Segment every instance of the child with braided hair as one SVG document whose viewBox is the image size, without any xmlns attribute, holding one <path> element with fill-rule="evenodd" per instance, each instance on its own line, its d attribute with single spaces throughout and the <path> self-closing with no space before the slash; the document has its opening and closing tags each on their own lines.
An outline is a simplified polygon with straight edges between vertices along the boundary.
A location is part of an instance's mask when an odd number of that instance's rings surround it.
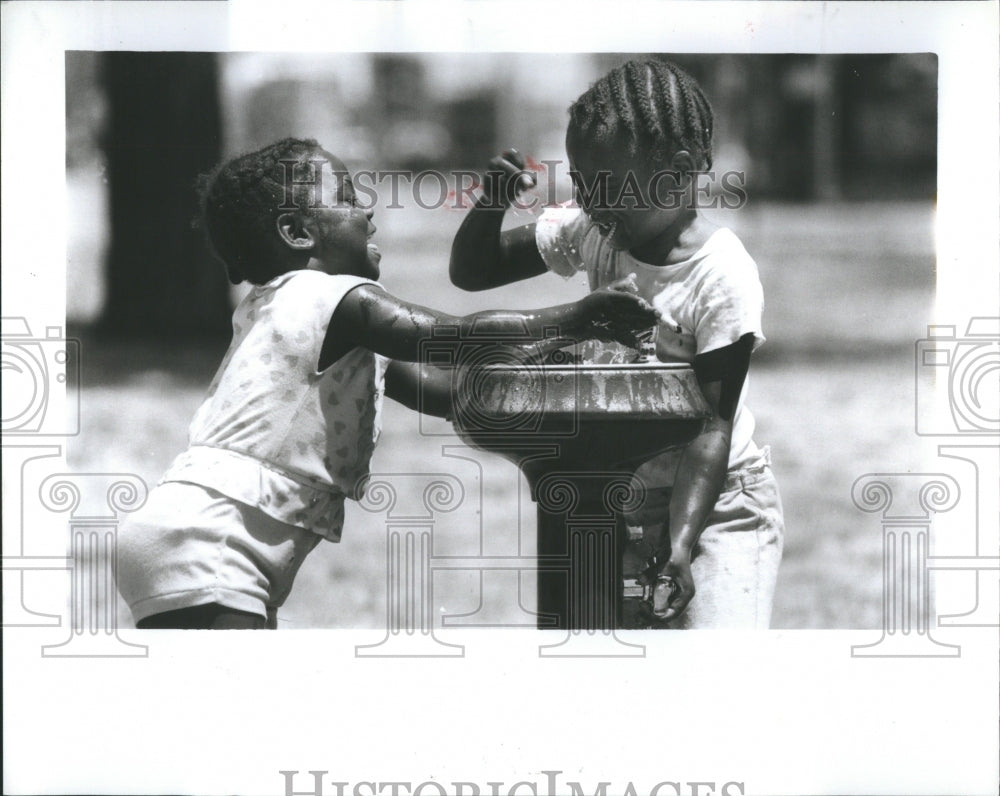
<svg viewBox="0 0 1000 796">
<path fill-rule="evenodd" d="M 659 360 L 691 363 L 713 414 L 698 437 L 681 451 L 669 451 L 644 464 L 636 473 L 646 490 L 646 503 L 628 522 L 640 524 L 651 555 L 643 580 L 657 585 L 652 606 L 660 627 L 768 627 L 783 542 L 783 515 L 767 447 L 759 449 L 753 440 L 754 420 L 743 403 L 751 353 L 765 340 L 761 327 L 763 296 L 756 265 L 733 233 L 710 222 L 699 209 L 696 175 L 711 168 L 713 116 L 710 104 L 693 78 L 671 62 L 651 60 L 629 62 L 600 78 L 570 107 L 566 143 L 578 207 L 548 207 L 536 222 L 500 232 L 504 213 L 519 191 L 534 184 L 521 156 L 512 149 L 490 162 L 485 193 L 465 218 L 453 243 L 450 270 L 452 283 L 467 290 L 483 290 L 550 271 L 568 277 L 585 270 L 593 291 L 627 273 L 637 273 L 639 293 L 661 312 L 655 351 Z"/>
<path fill-rule="evenodd" d="M 602 337 L 627 343 L 656 320 L 657 314 L 624 279 L 576 303 L 527 312 L 491 311 L 460 317 L 407 303 L 387 293 L 378 282 L 381 254 L 373 242 L 373 211 L 360 206 L 345 164 L 310 139 L 286 139 L 221 165 L 203 183 L 203 218 L 208 237 L 233 283 L 248 281 L 254 286 L 233 313 L 233 340 L 190 427 L 189 448 L 177 457 L 141 509 L 129 517 L 119 534 L 118 587 L 140 628 L 257 628 L 272 625 L 303 559 L 321 540 L 340 541 L 345 498 L 359 499 L 379 431 L 382 393 L 411 408 L 445 418 L 451 411 L 451 374 L 418 363 L 422 345 L 439 323 L 458 330 L 452 344 L 462 346 L 474 333 L 539 337 L 551 329 L 574 340 Z"/>
</svg>

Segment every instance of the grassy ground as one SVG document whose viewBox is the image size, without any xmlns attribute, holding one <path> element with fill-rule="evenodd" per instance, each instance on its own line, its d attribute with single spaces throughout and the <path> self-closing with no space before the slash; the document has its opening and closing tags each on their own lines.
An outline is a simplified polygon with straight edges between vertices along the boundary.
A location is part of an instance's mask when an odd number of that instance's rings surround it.
<svg viewBox="0 0 1000 796">
<path fill-rule="evenodd" d="M 876 520 L 853 507 L 849 491 L 856 476 L 875 470 L 920 469 L 923 449 L 913 431 L 913 343 L 925 333 L 933 298 L 932 206 L 926 204 L 749 207 L 722 221 L 734 227 L 758 262 L 767 300 L 764 329 L 769 338 L 752 367 L 748 402 L 758 421 L 757 442 L 770 445 L 785 507 L 787 538 L 773 621 L 778 628 L 874 627 L 879 623 L 881 585 L 880 530 Z M 153 484 L 185 443 L 187 425 L 221 353 L 216 346 L 179 350 L 96 340 L 83 327 L 73 330 L 83 338 L 83 429 L 69 449 L 71 465 L 82 470 L 134 472 Z M 466 489 L 465 501 L 434 528 L 434 555 L 502 554 L 532 551 L 534 515 L 523 481 L 512 467 L 493 456 L 467 451 L 479 464 L 443 454 L 442 447 L 457 440 L 427 433 L 449 431 L 444 423 L 421 424 L 416 415 L 388 402 L 373 470 L 388 473 L 453 472 Z M 341 545 L 322 544 L 307 560 L 281 616 L 282 627 L 381 627 L 385 621 L 385 521 L 352 505 Z M 496 306 L 541 306 L 583 293 L 583 283 L 550 276 L 484 294 L 465 294 L 447 284 L 445 257 L 460 215 L 444 210 L 416 215 L 390 210 L 378 217 L 386 287 L 404 298 L 461 312 Z M 480 601 L 477 572 L 441 572 L 434 578 L 433 615 L 472 611 Z M 521 619 L 510 596 L 515 582 L 485 582 L 484 605 L 514 623 Z M 92 240 L 78 243 L 80 268 L 97 247 Z M 525 584 L 524 602 L 531 604 L 530 584 Z"/>
</svg>

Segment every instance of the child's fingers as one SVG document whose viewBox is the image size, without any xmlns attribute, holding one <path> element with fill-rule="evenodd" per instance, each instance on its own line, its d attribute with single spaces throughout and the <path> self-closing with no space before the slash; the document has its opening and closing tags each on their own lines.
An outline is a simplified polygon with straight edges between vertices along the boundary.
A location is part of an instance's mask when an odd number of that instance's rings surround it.
<svg viewBox="0 0 1000 796">
<path fill-rule="evenodd" d="M 515 167 L 519 174 L 518 179 L 518 188 L 521 190 L 530 190 L 537 185 L 537 177 L 531 172 L 526 170 L 526 159 L 518 150 L 511 148 L 503 152 L 503 158 Z"/>
<path fill-rule="evenodd" d="M 618 292 L 625 292 L 634 294 L 638 293 L 637 277 L 635 273 L 632 273 L 627 276 L 605 285 L 605 289 Z"/>
<path fill-rule="evenodd" d="M 491 159 L 489 165 L 491 171 L 499 171 L 504 173 L 510 177 L 523 173 L 531 177 L 530 172 L 525 172 L 524 160 L 520 157 L 514 159 L 508 158 L 506 153 Z"/>
<path fill-rule="evenodd" d="M 526 170 L 526 161 L 523 155 L 515 149 L 509 149 L 504 151 L 498 160 L 502 163 L 501 167 L 510 178 L 516 177 L 518 181 L 517 184 L 519 190 L 530 190 L 535 187 L 537 183 L 537 179 L 533 173 Z"/>
<path fill-rule="evenodd" d="M 685 611 L 694 596 L 695 592 L 693 584 L 688 584 L 667 578 L 671 585 L 666 595 L 665 611 L 656 615 L 667 621 L 671 621 Z"/>
<path fill-rule="evenodd" d="M 658 317 L 659 313 L 647 300 L 641 297 L 637 297 L 638 304 L 644 312 L 654 317 Z"/>
<path fill-rule="evenodd" d="M 492 158 L 487 171 L 496 175 L 505 183 L 516 178 L 515 189 L 518 192 L 534 189 L 537 182 L 535 175 L 529 172 L 503 156 Z"/>
<path fill-rule="evenodd" d="M 490 160 L 488 166 L 488 171 L 502 174 L 508 177 L 515 175 L 520 171 L 515 165 L 501 156 L 497 156 Z"/>
<path fill-rule="evenodd" d="M 659 320 L 660 314 L 647 300 L 627 291 L 626 293 L 630 298 L 630 309 L 633 317 L 647 326 L 650 326 Z"/>
<path fill-rule="evenodd" d="M 604 289 L 614 293 L 626 294 L 633 300 L 625 306 L 631 317 L 642 324 L 651 325 L 659 322 L 662 317 L 661 313 L 644 298 L 638 295 L 637 275 L 633 274 L 608 284 Z"/>
<path fill-rule="evenodd" d="M 522 154 L 515 149 L 512 148 L 504 150 L 501 157 L 513 164 L 518 170 L 523 170 L 526 166 L 526 161 Z"/>
<path fill-rule="evenodd" d="M 653 612 L 657 617 L 668 619 L 673 617 L 683 609 L 676 609 L 674 596 L 679 594 L 678 586 L 672 578 L 660 575 L 657 579 L 656 585 L 653 590 L 652 601 Z"/>
<path fill-rule="evenodd" d="M 615 302 L 616 306 L 609 306 L 605 315 L 611 323 L 608 331 L 614 340 L 628 346 L 636 347 L 636 337 L 638 333 L 655 325 L 658 317 L 655 309 L 642 299 L 631 294 L 625 293 L 618 293 L 622 301 Z"/>
</svg>

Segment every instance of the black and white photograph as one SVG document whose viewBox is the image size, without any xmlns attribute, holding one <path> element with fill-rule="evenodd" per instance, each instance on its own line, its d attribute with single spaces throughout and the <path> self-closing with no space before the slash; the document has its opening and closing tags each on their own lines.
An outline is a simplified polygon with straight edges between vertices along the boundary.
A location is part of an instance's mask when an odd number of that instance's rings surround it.
<svg viewBox="0 0 1000 796">
<path fill-rule="evenodd" d="M 3 357 L 5 793 L 519 794 L 995 793 L 998 780 L 1000 322 L 996 6 L 986 3 L 815 3 L 433 4 L 414 1 L 273 6 L 215 3 L 4 4 Z"/>
</svg>

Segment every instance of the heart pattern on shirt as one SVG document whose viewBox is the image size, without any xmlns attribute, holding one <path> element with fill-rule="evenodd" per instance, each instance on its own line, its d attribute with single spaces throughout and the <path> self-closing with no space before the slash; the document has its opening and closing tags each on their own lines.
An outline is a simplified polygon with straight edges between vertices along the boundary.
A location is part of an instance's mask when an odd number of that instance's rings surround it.
<svg viewBox="0 0 1000 796">
<path fill-rule="evenodd" d="M 233 449 L 273 464 L 280 475 L 286 467 L 297 473 L 294 483 L 277 479 L 261 489 L 260 504 L 287 522 L 303 520 L 320 525 L 322 535 L 343 512 L 342 505 L 324 498 L 324 507 L 303 508 L 310 494 L 301 491 L 311 487 L 327 494 L 332 482 L 346 488 L 367 472 L 372 446 L 372 419 L 378 414 L 371 388 L 383 376 L 384 364 L 369 352 L 356 349 L 340 365 L 318 373 L 311 356 L 318 350 L 330 322 L 329 298 L 312 296 L 287 296 L 278 286 L 254 291 L 233 322 L 234 341 L 221 364 L 216 402 L 212 405 L 220 423 L 233 432 Z M 323 305 L 315 313 L 309 299 Z M 323 381 L 328 372 L 333 381 Z"/>
</svg>

